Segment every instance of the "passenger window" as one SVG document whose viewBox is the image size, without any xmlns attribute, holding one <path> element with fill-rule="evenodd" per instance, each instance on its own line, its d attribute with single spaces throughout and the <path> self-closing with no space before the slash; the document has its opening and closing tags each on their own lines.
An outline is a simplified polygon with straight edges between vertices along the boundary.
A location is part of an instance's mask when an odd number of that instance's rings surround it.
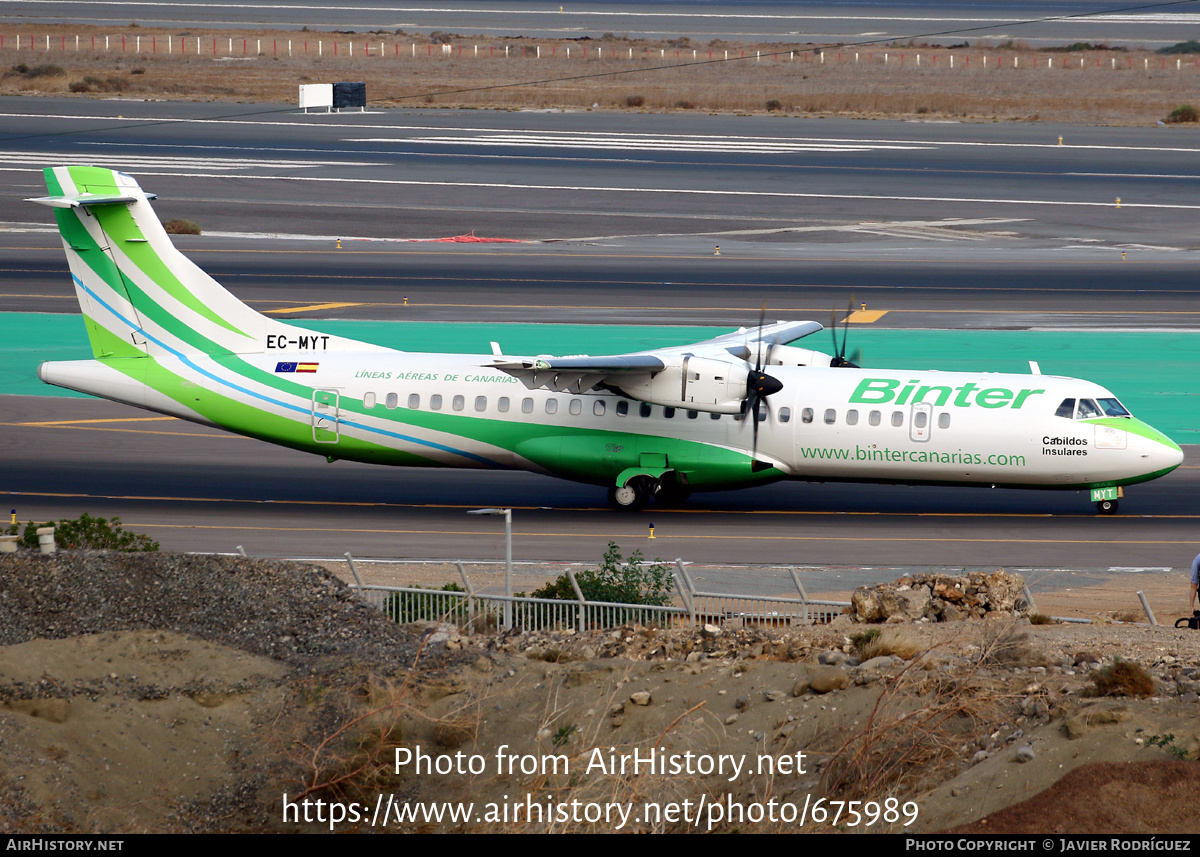
<svg viewBox="0 0 1200 857">
<path fill-rule="evenodd" d="M 857 424 L 858 420 L 858 411 L 854 409 L 851 409 L 846 412 L 846 424 L 852 426 Z"/>
<path fill-rule="evenodd" d="M 942 429 L 948 429 L 951 424 L 951 414 L 948 412 L 942 412 L 938 418 L 938 427 Z"/>
<path fill-rule="evenodd" d="M 891 418 L 891 424 L 896 427 L 903 426 L 904 420 L 904 415 L 902 411 L 894 411 Z"/>
<path fill-rule="evenodd" d="M 1069 419 L 1073 418 L 1075 407 L 1075 398 L 1065 398 L 1056 411 L 1056 417 L 1063 417 Z"/>
<path fill-rule="evenodd" d="M 437 411 L 441 409 L 442 403 L 442 396 L 439 394 L 434 394 L 430 396 L 430 406 L 431 410 Z"/>
<path fill-rule="evenodd" d="M 460 411 L 464 410 L 465 404 L 465 397 L 461 395 L 455 395 L 452 399 L 452 407 L 454 411 Z"/>
<path fill-rule="evenodd" d="M 664 418 L 670 419 L 675 416 L 676 409 L 673 407 L 664 407 L 663 414 Z"/>
<path fill-rule="evenodd" d="M 376 403 L 376 394 L 372 392 L 364 393 L 363 402 L 364 409 L 371 409 L 375 407 Z"/>
<path fill-rule="evenodd" d="M 569 413 L 572 415 L 579 415 L 581 412 L 582 404 L 580 399 L 571 399 L 569 403 Z"/>
<path fill-rule="evenodd" d="M 698 416 L 698 411 L 692 410 L 687 410 L 687 419 L 696 419 Z"/>
<path fill-rule="evenodd" d="M 879 426 L 881 423 L 881 412 L 877 410 L 874 410 L 869 413 L 869 424 L 872 426 Z"/>
<path fill-rule="evenodd" d="M 534 400 L 531 398 L 525 398 L 522 400 L 521 411 L 526 414 L 531 414 L 534 409 Z"/>
<path fill-rule="evenodd" d="M 487 400 L 486 396 L 477 396 L 475 399 L 475 411 L 480 412 L 486 411 L 487 407 Z"/>
<path fill-rule="evenodd" d="M 767 420 L 769 415 L 768 407 L 764 401 L 760 401 L 757 406 L 755 416 L 756 422 L 763 422 Z"/>
<path fill-rule="evenodd" d="M 500 413 L 506 413 L 509 411 L 510 401 L 508 397 L 500 397 L 497 402 L 497 408 Z"/>
<path fill-rule="evenodd" d="M 710 418 L 713 420 L 720 420 L 722 415 L 720 413 L 712 412 L 714 413 L 710 413 Z"/>
<path fill-rule="evenodd" d="M 831 425 L 836 423 L 836 409 L 827 409 L 824 414 L 824 422 Z"/>
<path fill-rule="evenodd" d="M 806 424 L 813 422 L 814 412 L 812 408 L 804 408 L 801 413 L 802 422 Z"/>
<path fill-rule="evenodd" d="M 619 400 L 616 406 L 616 412 L 618 416 L 624 417 L 628 415 L 629 405 L 628 401 L 624 400 Z"/>
<path fill-rule="evenodd" d="M 558 401 L 556 398 L 548 398 L 545 407 L 545 412 L 548 414 L 553 414 L 557 413 Z"/>
<path fill-rule="evenodd" d="M 1093 400 L 1089 399 L 1080 399 L 1077 406 L 1076 415 L 1076 419 L 1082 419 L 1093 418 L 1103 416 Z"/>
<path fill-rule="evenodd" d="M 914 416 L 914 424 L 916 428 L 921 429 L 926 428 L 928 421 L 928 414 L 923 411 L 918 411 Z"/>
<path fill-rule="evenodd" d="M 606 411 L 606 402 L 602 399 L 598 399 L 594 402 L 593 411 L 595 415 L 600 416 L 604 415 Z"/>
<path fill-rule="evenodd" d="M 641 417 L 646 418 L 651 416 L 652 411 L 652 407 L 649 403 L 641 402 L 639 409 L 639 413 Z"/>
<path fill-rule="evenodd" d="M 388 409 L 395 409 L 398 405 L 398 393 L 388 393 L 385 398 L 385 407 Z"/>
<path fill-rule="evenodd" d="M 779 416 L 779 420 L 781 423 L 785 423 L 789 422 L 790 418 L 790 408 L 786 407 L 781 407 L 778 412 Z"/>
</svg>

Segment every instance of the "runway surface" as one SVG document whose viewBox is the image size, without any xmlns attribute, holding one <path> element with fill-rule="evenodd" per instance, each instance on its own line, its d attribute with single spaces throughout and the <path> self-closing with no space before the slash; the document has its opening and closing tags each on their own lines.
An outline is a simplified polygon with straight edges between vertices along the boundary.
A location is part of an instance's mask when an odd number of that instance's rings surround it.
<svg viewBox="0 0 1200 857">
<path fill-rule="evenodd" d="M 564 38 L 598 37 L 607 32 L 637 38 L 724 39 L 758 41 L 854 43 L 870 40 L 906 39 L 927 34 L 948 44 L 959 39 L 1021 40 L 1034 44 L 1067 44 L 1078 41 L 1162 45 L 1182 40 L 1181 29 L 1195 25 L 1199 17 L 1191 6 L 1139 8 L 1077 0 L 986 0 L 974 4 L 955 0 L 890 0 L 886 2 L 794 2 L 790 0 L 760 0 L 756 2 L 653 0 L 638 3 L 597 0 L 586 4 L 547 2 L 483 2 L 410 5 L 366 0 L 343 2 L 296 2 L 292 0 L 262 0 L 252 3 L 156 3 L 145 0 L 0 0 L 0 15 L 21 22 L 55 22 L 65 20 L 91 24 L 140 24 L 202 27 L 259 26 L 278 29 L 450 31 L 466 34 L 518 35 Z"/>
<path fill-rule="evenodd" d="M 38 167 L 89 160 L 126 169 L 159 195 L 159 215 L 198 220 L 207 234 L 179 239 L 180 246 L 250 304 L 295 320 L 340 318 L 438 321 L 753 324 L 765 299 L 773 316 L 826 319 L 851 296 L 887 313 L 872 325 L 904 329 L 1065 329 L 1093 332 L 1101 352 L 1112 329 L 1194 331 L 1197 327 L 1196 133 L 1173 129 L 1116 129 L 758 120 L 745 118 L 410 111 L 335 117 L 301 116 L 286 108 L 226 119 L 229 106 L 10 99 L 1 101 L 0 312 L 76 313 L 62 253 L 44 210 L 19 201 L 43 193 Z M 1200 506 L 1195 464 L 1129 492 L 1119 517 L 1098 519 L 1086 497 L 1070 493 L 790 484 L 704 497 L 694 510 L 619 516 L 604 508 L 602 490 L 521 474 L 406 471 L 333 463 L 92 400 L 3 397 L 3 490 L 23 519 L 113 513 L 172 548 L 215 550 L 242 544 L 252 553 L 495 558 L 503 546 L 495 520 L 466 517 L 467 507 L 516 506 L 515 547 L 519 559 L 591 559 L 614 537 L 633 547 L 656 525 L 647 553 L 718 562 L 1180 566 L 1190 561 Z M 471 232 L 531 243 L 469 245 L 410 242 Z M 1138 357 L 1187 364 L 1196 358 L 1185 342 L 1176 353 Z M 939 354 L 913 354 L 914 366 L 937 367 Z"/>
<path fill-rule="evenodd" d="M 515 556 L 522 560 L 574 560 L 598 557 L 610 539 L 653 556 L 723 563 L 946 565 L 1178 566 L 1190 559 L 1200 508 L 1200 467 L 1190 465 L 1159 481 L 1131 488 L 1118 517 L 1097 517 L 1085 495 L 1065 492 L 779 484 L 756 490 L 700 495 L 693 510 L 652 509 L 632 516 L 608 510 L 602 489 L 524 474 L 389 469 L 321 459 L 94 400 L 9 397 L 6 404 L 5 441 L 4 496 L 22 519 L 117 514 L 128 527 L 149 533 L 173 550 L 230 550 L 241 543 L 250 553 L 337 556 L 348 550 L 356 555 L 428 558 L 496 559 L 503 552 L 503 522 L 465 515 L 469 508 L 513 506 Z M 649 523 L 655 524 L 656 540 L 647 540 Z"/>
</svg>

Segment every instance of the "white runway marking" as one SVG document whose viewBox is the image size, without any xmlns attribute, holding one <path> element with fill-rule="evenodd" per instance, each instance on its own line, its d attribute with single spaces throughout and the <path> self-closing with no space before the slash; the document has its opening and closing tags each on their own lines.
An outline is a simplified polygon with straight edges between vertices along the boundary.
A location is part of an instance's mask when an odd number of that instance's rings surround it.
<svg viewBox="0 0 1200 857">
<path fill-rule="evenodd" d="M 1051 149 L 1062 152 L 1074 150 L 1200 154 L 1199 146 L 1142 146 L 1111 144 L 1059 144 L 1051 138 L 1044 143 L 1027 142 L 896 139 L 730 135 L 709 135 L 697 139 L 713 141 L 729 141 L 730 145 L 791 145 L 896 147 L 905 148 L 948 147 L 1014 149 Z M 348 134 L 347 125 L 371 114 L 307 114 L 307 120 L 218 118 L 214 119 L 151 116 L 143 117 L 26 113 L 0 113 L 0 119 L 58 119 L 70 121 L 100 121 L 113 123 L 113 126 L 164 123 L 299 127 L 316 130 L 329 129 L 337 133 Z M 468 126 L 453 127 L 400 124 L 351 125 L 361 134 L 376 132 L 421 132 L 433 138 L 439 134 L 456 135 L 468 134 L 491 135 L 536 135 L 563 141 L 590 136 L 618 137 L 631 140 L 664 138 L 660 133 L 619 132 L 615 133 L 564 131 L 532 129 L 502 129 Z M 407 139 L 405 138 L 368 138 L 369 142 Z M 19 138 L 24 135 L 6 134 L 7 138 Z M 678 139 L 689 139 L 681 135 Z"/>
<path fill-rule="evenodd" d="M 727 153 L 783 154 L 799 152 L 858 152 L 884 149 L 899 150 L 923 150 L 933 147 L 927 144 L 897 144 L 796 142 L 763 138 L 755 142 L 716 137 L 672 136 L 668 135 L 652 138 L 641 135 L 634 137 L 622 134 L 597 134 L 585 132 L 564 136 L 540 132 L 511 132 L 463 137 L 441 136 L 389 138 L 347 138 L 344 142 L 355 143 L 446 145 L 463 146 L 481 145 L 503 147 L 568 148 L 612 150 Z"/>
<path fill-rule="evenodd" d="M 767 14 L 755 12 L 720 13 L 716 12 L 654 11 L 609 11 L 572 8 L 570 17 L 615 18 L 653 18 L 744 21 L 752 20 L 792 22 L 817 21 L 873 21 L 921 24 L 941 24 L 958 23 L 968 26 L 984 26 L 1020 23 L 1028 19 L 1021 17 L 961 17 L 906 15 L 849 15 Z M 205 3 L 203 9 L 258 10 L 276 12 L 333 12 L 343 16 L 347 12 L 402 14 L 448 14 L 550 16 L 554 10 L 520 8 L 494 9 L 439 7 L 371 6 L 367 5 L 323 4 Z M 1113 13 L 1088 16 L 1089 20 L 1104 23 L 1168 25 L 1193 25 L 1200 22 L 1200 13 L 1151 13 L 1141 14 Z M 76 8 L 83 6 L 99 6 L 105 8 L 161 8 L 163 4 L 146 0 L 0 0 L 0 6 L 70 6 Z M 199 4 L 176 4 L 183 8 Z"/>
<path fill-rule="evenodd" d="M 710 188 L 627 187 L 607 186 L 534 184 L 495 182 L 451 182 L 412 180 L 306 176 L 287 176 L 240 175 L 243 181 L 311 182 L 333 184 L 360 184 L 405 187 L 433 187 L 441 189 L 472 189 L 586 193 L 691 195 L 696 196 L 787 199 L 817 199 L 957 203 L 998 205 L 1112 208 L 1114 201 L 1003 198 L 831 193 L 788 191 L 759 191 Z M 141 176 L 166 176 L 200 178 L 226 178 L 226 173 L 186 172 L 162 172 L 160 167 L 136 167 L 134 159 L 123 162 L 126 168 L 135 169 Z M 1134 208 L 1168 210 L 1200 210 L 1200 204 L 1180 204 L 1121 202 L 1122 208 Z M 0 171 L 24 171 L 29 168 L 16 168 L 0 164 Z M 38 161 L 40 166 L 48 162 L 43 155 Z"/>
<path fill-rule="evenodd" d="M 224 158 L 141 155 L 129 156 L 90 154 L 81 159 L 77 153 L 67 154 L 40 152 L 0 151 L 0 159 L 5 166 L 26 165 L 39 168 L 68 162 L 72 163 L 83 162 L 87 164 L 122 170 L 145 167 L 164 169 L 178 168 L 183 169 L 241 170 L 254 169 L 312 169 L 336 164 L 361 167 L 380 166 L 384 164 L 365 162 L 331 162 L 327 160 Z"/>
</svg>

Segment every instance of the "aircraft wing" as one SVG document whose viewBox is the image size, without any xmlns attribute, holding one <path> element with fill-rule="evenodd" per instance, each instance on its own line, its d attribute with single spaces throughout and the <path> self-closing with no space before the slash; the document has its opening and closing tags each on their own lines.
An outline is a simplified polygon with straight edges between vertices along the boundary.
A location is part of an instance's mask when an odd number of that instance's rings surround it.
<svg viewBox="0 0 1200 857">
<path fill-rule="evenodd" d="M 518 378 L 530 389 L 544 388 L 556 392 L 583 393 L 602 386 L 628 388 L 637 378 L 651 379 L 668 368 L 680 369 L 685 362 L 695 357 L 724 361 L 734 360 L 754 362 L 757 350 L 788 343 L 824 329 L 817 321 L 781 322 L 759 327 L 745 328 L 698 343 L 619 355 L 592 356 L 588 355 L 562 356 L 511 357 L 500 354 L 498 345 L 493 342 L 494 357 L 491 366 Z"/>
</svg>

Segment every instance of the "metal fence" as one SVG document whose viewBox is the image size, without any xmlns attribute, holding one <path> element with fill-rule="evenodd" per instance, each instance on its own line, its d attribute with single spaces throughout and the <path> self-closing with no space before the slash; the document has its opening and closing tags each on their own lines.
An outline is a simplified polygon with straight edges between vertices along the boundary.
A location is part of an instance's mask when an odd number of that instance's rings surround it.
<svg viewBox="0 0 1200 857">
<path fill-rule="evenodd" d="M 685 609 L 675 606 L 630 605 L 605 602 L 547 599 L 471 593 L 460 591 L 367 585 L 362 588 L 363 599 L 379 609 L 395 622 L 433 621 L 451 623 L 468 632 L 488 631 L 509 625 L 518 631 L 571 629 L 581 632 L 632 624 L 665 627 L 687 624 L 689 617 Z"/>
<path fill-rule="evenodd" d="M 684 564 L 677 560 L 673 577 L 681 605 L 658 606 L 591 601 L 581 598 L 565 600 L 477 593 L 459 563 L 459 572 L 466 586 L 436 589 L 363 585 L 355 569 L 353 558 L 347 555 L 363 598 L 398 623 L 429 621 L 451 623 L 468 633 L 508 628 L 526 631 L 571 629 L 581 632 L 634 624 L 667 628 L 710 624 L 738 627 L 783 628 L 827 623 L 849 606 L 849 602 L 809 599 L 794 569 L 788 569 L 799 592 L 798 598 L 697 591 Z"/>
</svg>

